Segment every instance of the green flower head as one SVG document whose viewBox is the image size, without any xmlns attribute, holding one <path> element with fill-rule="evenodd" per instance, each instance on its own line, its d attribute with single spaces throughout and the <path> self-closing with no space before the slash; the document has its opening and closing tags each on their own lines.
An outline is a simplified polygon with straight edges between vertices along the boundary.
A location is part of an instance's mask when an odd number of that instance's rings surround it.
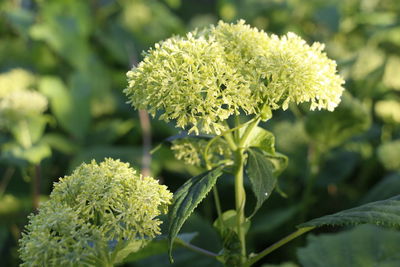
<svg viewBox="0 0 400 267">
<path fill-rule="evenodd" d="M 155 179 L 141 176 L 127 164 L 114 159 L 107 159 L 98 165 L 94 160 L 89 164 L 82 164 L 69 176 L 62 178 L 55 185 L 49 201 L 41 206 L 37 215 L 31 215 L 27 230 L 20 241 L 21 246 L 20 253 L 25 266 L 58 266 L 64 264 L 71 265 L 75 262 L 86 266 L 90 266 L 107 263 L 116 263 L 129 253 L 133 252 L 141 248 L 150 240 L 160 233 L 159 226 L 162 222 L 156 217 L 167 212 L 167 207 L 170 203 L 172 195 L 164 185 L 159 185 Z"/>
<path fill-rule="evenodd" d="M 175 157 L 179 160 L 183 160 L 186 164 L 190 165 L 199 166 L 205 166 L 206 164 L 204 156 L 209 140 L 194 138 L 180 138 L 182 139 L 177 139 L 172 142 L 171 150 L 173 151 Z M 214 166 L 218 166 L 223 158 L 231 158 L 231 151 L 227 143 L 222 139 L 218 139 L 214 144 L 210 146 L 207 152 L 207 162 Z"/>
<path fill-rule="evenodd" d="M 269 104 L 275 109 L 283 99 L 282 108 L 287 109 L 289 102 L 301 103 L 304 102 L 311 102 L 310 109 L 326 109 L 332 112 L 341 101 L 341 96 L 344 89 L 341 85 L 345 83 L 341 77 L 336 74 L 336 65 L 335 61 L 329 59 L 323 51 L 324 45 L 317 42 L 310 46 L 302 39 L 294 33 L 290 33 L 280 38 L 275 35 L 271 36 L 270 52 L 263 66 L 266 71 L 266 76 L 268 81 L 267 90 L 263 93 L 266 97 Z"/>
<path fill-rule="evenodd" d="M 145 58 L 137 67 L 128 72 L 129 86 L 124 92 L 129 95 L 131 104 L 140 109 L 146 109 L 154 116 L 158 110 L 164 111 L 160 118 L 166 121 L 175 120 L 178 127 L 184 128 L 191 125 L 190 132 L 219 132 L 225 128 L 219 122 L 226 120 L 231 114 L 238 114 L 242 101 L 241 96 L 238 92 L 238 85 L 240 78 L 236 73 L 234 69 L 227 65 L 224 59 L 224 51 L 222 46 L 211 37 L 207 38 L 201 35 L 189 33 L 186 37 L 174 37 L 155 45 L 155 49 L 150 49 Z"/>
<path fill-rule="evenodd" d="M 16 68 L 0 75 L 0 98 L 1 98 L 7 95 L 11 92 L 25 90 L 34 84 L 35 80 L 35 77 L 29 72 L 23 69 L 17 68 Z"/>
<path fill-rule="evenodd" d="M 20 120 L 27 119 L 34 116 L 40 115 L 47 109 L 48 103 L 46 97 L 37 91 L 33 91 L 30 87 L 34 84 L 35 80 L 34 76 L 30 73 L 22 69 L 15 69 L 0 75 L 0 126 L 9 126 L 14 124 Z"/>
<path fill-rule="evenodd" d="M 155 45 L 155 49 L 150 49 L 141 63 L 128 72 L 129 85 L 125 92 L 128 96 L 132 105 L 140 109 L 147 109 L 153 116 L 160 112 L 160 118 L 166 121 L 175 120 L 177 127 L 185 128 L 190 127 L 189 132 L 200 132 L 220 134 L 225 128 L 222 122 L 230 116 L 241 112 L 261 116 L 270 109 L 287 108 L 290 102 L 300 103 L 311 102 L 310 110 L 319 109 L 333 110 L 339 104 L 344 82 L 336 73 L 336 63 L 328 58 L 322 51 L 324 47 L 317 42 L 310 46 L 303 40 L 291 32 L 280 38 L 274 35 L 270 36 L 266 33 L 251 27 L 241 20 L 234 24 L 220 23 L 216 26 L 211 26 L 200 32 L 195 31 L 184 37 L 174 37 Z"/>
<path fill-rule="evenodd" d="M 16 91 L 12 92 L 0 99 L 0 125 L 9 125 L 19 120 L 24 119 L 42 114 L 47 108 L 48 102 L 45 96 L 38 92 L 34 91 L 25 90 L 23 91 Z"/>
</svg>

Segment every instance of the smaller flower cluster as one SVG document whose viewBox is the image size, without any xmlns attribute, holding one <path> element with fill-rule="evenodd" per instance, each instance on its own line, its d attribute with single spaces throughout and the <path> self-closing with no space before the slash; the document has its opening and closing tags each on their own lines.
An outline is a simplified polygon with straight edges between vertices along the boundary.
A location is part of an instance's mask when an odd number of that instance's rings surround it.
<svg viewBox="0 0 400 267">
<path fill-rule="evenodd" d="M 271 35 L 245 24 L 243 20 L 233 24 L 221 22 L 216 26 L 211 26 L 200 32 L 194 31 L 183 37 L 173 37 L 157 44 L 147 52 L 143 61 L 127 73 L 129 84 L 125 91 L 134 107 L 148 110 L 154 117 L 159 111 L 161 120 L 175 120 L 177 127 L 184 128 L 190 127 L 189 132 L 221 134 L 227 128 L 222 122 L 232 115 L 238 115 L 241 111 L 248 115 L 260 116 L 265 119 L 270 118 L 263 112 L 281 108 L 285 110 L 291 102 L 296 103 L 311 102 L 310 109 L 325 109 L 332 111 L 338 104 L 343 91 L 343 79 L 337 74 L 335 61 L 329 59 L 323 51 L 324 47 L 320 42 L 309 45 L 302 39 L 293 33 L 282 36 Z"/>
<path fill-rule="evenodd" d="M 208 144 L 210 140 L 206 140 L 197 138 L 183 138 L 172 141 L 171 149 L 178 160 L 183 160 L 186 164 L 201 167 L 206 165 L 205 158 L 203 157 L 207 157 L 207 162 L 213 165 L 217 165 L 223 159 L 230 158 L 232 153 L 225 141 L 223 139 L 219 139 L 210 146 L 206 156 L 205 151 Z"/>
<path fill-rule="evenodd" d="M 16 123 L 21 120 L 28 119 L 28 118 L 42 114 L 47 108 L 48 102 L 45 96 L 38 92 L 30 89 L 35 81 L 34 76 L 30 73 L 21 69 L 15 69 L 0 75 L 0 127 L 7 127 Z"/>
<path fill-rule="evenodd" d="M 21 246 L 20 253 L 23 262 L 22 266 L 59 266 L 65 264 L 69 266 L 97 266 L 116 263 L 115 261 L 141 248 L 154 237 L 160 233 L 159 226 L 162 222 L 156 216 L 167 212 L 167 208 L 171 201 L 172 195 L 164 185 L 159 185 L 157 181 L 150 177 L 143 177 L 125 163 L 111 159 L 107 159 L 98 165 L 94 160 L 89 164 L 82 164 L 69 176 L 62 178 L 55 185 L 49 201 L 44 203 L 39 209 L 39 214 L 30 216 L 30 222 L 20 242 Z"/>
</svg>

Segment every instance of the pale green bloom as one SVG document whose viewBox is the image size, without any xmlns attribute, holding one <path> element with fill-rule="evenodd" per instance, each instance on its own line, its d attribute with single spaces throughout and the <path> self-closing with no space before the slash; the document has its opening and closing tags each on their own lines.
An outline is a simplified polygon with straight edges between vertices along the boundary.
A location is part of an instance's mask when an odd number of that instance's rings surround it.
<svg viewBox="0 0 400 267">
<path fill-rule="evenodd" d="M 240 77 L 236 74 L 236 70 L 227 65 L 224 59 L 223 47 L 212 38 L 207 38 L 189 33 L 185 38 L 174 37 L 155 45 L 155 49 L 149 50 L 147 56 L 137 67 L 128 72 L 129 86 L 125 91 L 133 105 L 140 109 L 146 109 L 154 116 L 160 109 L 163 113 L 159 118 L 166 121 L 175 120 L 178 127 L 184 128 L 191 125 L 189 132 L 208 132 L 219 133 L 226 128 L 219 123 L 233 114 L 238 114 L 243 102 L 247 102 L 239 92 Z"/>
<path fill-rule="evenodd" d="M 30 73 L 22 69 L 14 69 L 6 73 L 0 75 L 0 126 L 11 126 L 16 124 L 19 120 L 26 119 L 30 117 L 40 115 L 47 109 L 48 103 L 47 99 L 40 93 L 29 89 L 35 82 L 34 76 Z"/>
<path fill-rule="evenodd" d="M 280 38 L 274 35 L 270 36 L 264 32 L 250 27 L 241 20 L 235 24 L 220 23 L 198 32 L 189 33 L 186 37 L 174 37 L 155 45 L 154 49 L 149 50 L 144 60 L 135 68 L 128 72 L 129 87 L 124 91 L 129 97 L 131 104 L 137 108 L 146 109 L 153 115 L 161 111 L 160 120 L 176 120 L 176 126 L 183 128 L 190 127 L 189 132 L 200 132 L 220 134 L 225 128 L 221 123 L 231 115 L 241 113 L 259 115 L 266 119 L 271 109 L 287 108 L 290 102 L 300 103 L 311 102 L 310 109 L 326 109 L 331 111 L 338 105 L 343 89 L 343 79 L 336 74 L 336 63 L 328 58 L 323 51 L 324 46 L 318 42 L 310 46 L 296 34 L 290 33 Z"/>
<path fill-rule="evenodd" d="M 45 96 L 38 92 L 26 90 L 17 91 L 11 92 L 0 99 L 0 125 L 7 125 L 15 123 L 19 120 L 38 115 L 42 114 L 47 108 L 48 102 Z"/>
<path fill-rule="evenodd" d="M 23 236 L 20 242 L 21 246 L 20 253 L 25 266 L 58 266 L 64 264 L 71 265 L 75 263 L 91 265 L 96 265 L 104 263 L 115 263 L 128 253 L 138 250 L 161 232 L 159 226 L 162 222 L 156 217 L 167 212 L 167 207 L 170 203 L 172 195 L 164 185 L 159 185 L 157 181 L 150 177 L 143 177 L 125 163 L 111 159 L 107 159 L 98 165 L 94 160 L 89 164 L 82 164 L 69 176 L 62 178 L 55 185 L 49 201 L 40 207 L 38 215 L 31 216 L 27 231 Z"/>
<path fill-rule="evenodd" d="M 336 65 L 335 61 L 329 59 L 323 51 L 324 45 L 317 42 L 310 46 L 302 39 L 293 33 L 289 33 L 281 38 L 275 35 L 271 36 L 270 52 L 263 66 L 266 70 L 268 82 L 267 90 L 263 93 L 268 100 L 268 103 L 275 109 L 283 99 L 282 108 L 287 109 L 289 102 L 301 103 L 304 102 L 311 102 L 310 110 L 319 109 L 326 109 L 332 112 L 340 102 L 340 98 L 344 89 L 341 85 L 345 83 L 341 77 L 336 74 Z"/>
<path fill-rule="evenodd" d="M 205 162 L 204 155 L 209 140 L 200 139 L 196 138 L 183 138 L 172 141 L 171 149 L 178 160 L 183 160 L 187 164 L 197 166 L 205 166 Z M 222 159 L 231 157 L 232 153 L 225 141 L 223 139 L 219 139 L 212 144 L 209 148 L 207 152 L 207 161 L 213 165 L 217 165 Z"/>
<path fill-rule="evenodd" d="M 29 72 L 23 69 L 17 68 L 5 73 L 4 73 L 0 75 L 0 98 L 1 98 L 7 95 L 11 92 L 23 90 L 25 90 L 30 87 L 34 83 L 35 79 L 33 75 Z"/>
<path fill-rule="evenodd" d="M 242 74 L 251 91 L 251 100 L 256 106 L 254 107 L 255 113 L 261 113 L 263 105 L 268 105 L 271 109 L 286 108 L 290 102 L 300 103 L 305 102 L 311 102 L 311 110 L 317 108 L 332 111 L 338 104 L 344 88 L 341 86 L 344 82 L 342 78 L 336 74 L 336 65 L 335 61 L 328 59 L 326 54 L 322 52 L 325 46 L 317 42 L 310 46 L 302 39 L 292 32 L 280 38 L 275 35 L 268 36 L 265 32 L 250 27 L 241 20 L 236 24 L 229 24 L 221 22 L 212 31 L 212 35 L 216 36 L 217 41 L 223 45 L 225 49 L 227 61 Z"/>
</svg>

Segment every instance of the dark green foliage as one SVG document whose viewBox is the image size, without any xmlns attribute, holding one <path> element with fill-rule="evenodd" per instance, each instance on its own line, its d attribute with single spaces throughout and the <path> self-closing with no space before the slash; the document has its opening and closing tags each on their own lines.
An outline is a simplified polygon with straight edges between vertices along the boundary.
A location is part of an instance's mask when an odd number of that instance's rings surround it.
<svg viewBox="0 0 400 267">
<path fill-rule="evenodd" d="M 357 266 L 370 267 L 375 266 L 394 267 L 400 265 L 400 254 L 398 249 L 400 245 L 400 233 L 396 231 L 384 229 L 375 226 L 367 225 L 355 227 L 354 229 L 333 234 L 323 234 L 316 236 L 311 235 L 307 239 L 308 243 L 306 247 L 298 249 L 297 253 L 299 260 L 304 267 L 318 267 L 333 266 L 350 267 Z"/>
<path fill-rule="evenodd" d="M 277 182 L 277 177 L 273 173 L 273 166 L 269 159 L 261 153 L 252 149 L 248 149 L 248 161 L 246 171 L 250 180 L 252 188 L 257 200 L 254 210 L 252 213 L 251 217 L 255 214 L 264 202 L 266 200 L 269 198 Z"/>
<path fill-rule="evenodd" d="M 173 262 L 172 253 L 173 243 L 176 237 L 184 223 L 199 204 L 206 196 L 215 184 L 218 178 L 222 175 L 222 171 L 223 167 L 217 167 L 217 168 L 189 179 L 186 183 L 182 185 L 174 195 L 172 206 L 170 207 L 169 218 L 170 219 L 168 232 L 169 246 L 169 254 L 171 262 Z"/>
<path fill-rule="evenodd" d="M 347 225 L 370 224 L 374 224 L 379 226 L 392 227 L 390 228 L 400 229 L 400 195 L 386 200 L 378 201 L 366 204 L 361 206 L 346 210 L 330 215 L 314 219 L 308 222 L 298 225 L 298 228 L 329 226 L 343 226 Z"/>
</svg>

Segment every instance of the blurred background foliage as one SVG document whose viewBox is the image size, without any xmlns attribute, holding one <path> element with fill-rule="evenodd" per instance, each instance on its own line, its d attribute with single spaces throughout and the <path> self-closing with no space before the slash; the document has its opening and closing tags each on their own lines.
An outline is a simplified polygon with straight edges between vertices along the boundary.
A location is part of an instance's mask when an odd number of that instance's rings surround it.
<svg viewBox="0 0 400 267">
<path fill-rule="evenodd" d="M 274 194 L 255 217 L 249 232 L 249 251 L 258 251 L 294 230 L 294 226 L 303 220 L 327 214 L 363 203 L 384 199 L 400 193 L 400 2 L 395 0 L 165 0 L 2 0 L 0 4 L 0 255 L 2 266 L 16 266 L 19 262 L 17 252 L 18 240 L 27 216 L 52 189 L 52 184 L 82 162 L 109 157 L 118 158 L 140 168 L 148 152 L 142 141 L 151 136 L 152 148 L 163 142 L 163 146 L 151 155 L 151 164 L 145 169 L 175 191 L 188 177 L 201 171 L 175 159 L 169 149 L 168 137 L 178 134 L 178 130 L 162 122 L 151 120 L 151 133 L 146 126 L 146 116 L 141 116 L 128 105 L 122 91 L 127 86 L 125 73 L 142 59 L 141 52 L 160 40 L 222 20 L 233 21 L 242 18 L 252 25 L 270 33 L 283 34 L 289 31 L 297 33 L 309 42 L 317 41 L 325 43 L 328 55 L 337 61 L 339 70 L 345 79 L 347 91 L 335 112 L 308 112 L 301 107 L 291 106 L 289 112 L 275 111 L 273 119 L 263 125 L 276 135 L 277 150 L 289 156 L 289 166 L 279 179 L 279 187 L 286 194 Z M 265 260 L 266 266 L 341 266 L 375 266 L 400 266 L 398 250 L 400 239 L 397 233 L 365 226 L 336 233 L 339 229 L 323 229 L 332 233 L 300 239 L 268 256 Z M 184 237 L 197 245 L 217 252 L 221 246 L 217 233 L 211 226 L 216 215 L 212 207 L 212 200 L 209 196 L 184 227 Z M 131 255 L 125 266 L 167 266 L 166 243 L 162 241 L 152 244 L 140 254 Z M 181 248 L 175 251 L 175 266 L 220 266 L 218 264 Z M 219 187 L 224 209 L 233 208 L 233 181 L 220 178 Z M 11 98 L 14 91 L 38 95 L 43 100 L 42 107 L 35 97 Z M 375 247 L 377 241 L 387 244 L 387 251 Z M 355 257 L 339 257 L 345 251 L 354 253 Z M 370 253 L 385 255 L 380 261 Z M 256 202 L 250 197 L 248 207 Z M 362 239 L 363 246 L 356 246 Z"/>
</svg>

